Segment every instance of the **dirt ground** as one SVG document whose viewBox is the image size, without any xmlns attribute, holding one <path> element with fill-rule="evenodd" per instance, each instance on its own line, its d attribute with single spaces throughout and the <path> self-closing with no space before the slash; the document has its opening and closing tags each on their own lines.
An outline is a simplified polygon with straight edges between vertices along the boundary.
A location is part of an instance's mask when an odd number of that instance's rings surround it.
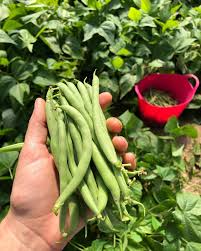
<svg viewBox="0 0 201 251">
<path fill-rule="evenodd" d="M 186 165 L 186 172 L 183 173 L 183 184 L 184 186 L 183 191 L 186 191 L 201 195 L 201 125 L 194 125 L 198 132 L 198 136 L 196 139 L 192 139 L 188 138 L 182 139 L 185 144 L 185 145 L 183 156 L 184 161 L 185 159 Z"/>
</svg>

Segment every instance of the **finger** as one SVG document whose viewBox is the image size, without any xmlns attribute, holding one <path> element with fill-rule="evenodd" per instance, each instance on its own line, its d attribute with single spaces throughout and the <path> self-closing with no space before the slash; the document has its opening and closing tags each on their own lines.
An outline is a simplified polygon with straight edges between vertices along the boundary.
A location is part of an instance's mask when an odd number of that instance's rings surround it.
<svg viewBox="0 0 201 251">
<path fill-rule="evenodd" d="M 108 92 L 104 92 L 100 94 L 99 97 L 99 102 L 102 109 L 105 110 L 112 102 L 112 95 Z"/>
<path fill-rule="evenodd" d="M 121 153 L 121 154 L 125 152 L 126 152 L 126 151 L 128 147 L 128 143 L 126 139 L 122 136 L 114 136 L 112 140 L 112 142 L 117 152 Z"/>
<path fill-rule="evenodd" d="M 34 110 L 31 117 L 29 122 L 28 127 L 25 138 L 25 145 L 28 141 L 29 145 L 30 143 L 34 145 L 37 144 L 44 144 L 46 143 L 47 135 L 46 117 L 45 112 L 45 102 L 43 99 L 39 98 L 37 98 L 35 102 L 34 109 Z"/>
<path fill-rule="evenodd" d="M 121 121 L 118 119 L 114 117 L 110 117 L 112 118 L 108 118 L 106 121 L 107 128 L 109 132 L 114 133 L 120 133 L 122 130 L 122 126 L 123 128 Z"/>
<path fill-rule="evenodd" d="M 132 171 L 133 170 L 136 168 L 137 163 L 135 154 L 131 152 L 128 152 L 122 155 L 123 163 L 126 164 L 131 164 L 131 166 L 126 169 L 128 169 Z"/>
</svg>

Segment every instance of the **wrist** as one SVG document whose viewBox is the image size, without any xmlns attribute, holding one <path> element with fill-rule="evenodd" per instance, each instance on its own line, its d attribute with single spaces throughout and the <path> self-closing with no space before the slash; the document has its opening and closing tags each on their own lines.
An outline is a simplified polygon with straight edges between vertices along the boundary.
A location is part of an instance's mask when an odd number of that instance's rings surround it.
<svg viewBox="0 0 201 251">
<path fill-rule="evenodd" d="M 5 218 L 0 224 L 0 250 L 21 251 L 33 251 L 37 250 L 42 251 L 58 251 L 52 247 L 44 240 L 38 235 L 31 230 L 26 226 L 20 222 L 9 212 L 7 216 Z"/>
</svg>

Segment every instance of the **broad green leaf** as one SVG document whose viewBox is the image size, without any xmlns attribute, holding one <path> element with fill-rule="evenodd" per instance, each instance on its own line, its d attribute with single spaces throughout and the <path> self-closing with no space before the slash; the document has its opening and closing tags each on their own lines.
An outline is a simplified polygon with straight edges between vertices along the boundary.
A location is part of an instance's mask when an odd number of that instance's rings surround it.
<svg viewBox="0 0 201 251">
<path fill-rule="evenodd" d="M 7 34 L 6 32 L 1 29 L 0 30 L 0 43 L 7 43 L 16 44 Z"/>
<path fill-rule="evenodd" d="M 118 56 L 128 56 L 132 55 L 132 52 L 125 48 L 121 48 L 117 53 Z"/>
<path fill-rule="evenodd" d="M 11 87 L 12 86 L 16 84 L 16 79 L 10 75 L 2 75 L 0 78 L 0 90 L 1 96 L 0 103 L 2 103 L 3 104 L 9 92 L 9 90 Z"/>
<path fill-rule="evenodd" d="M 110 78 L 108 72 L 102 72 L 99 76 L 100 84 L 100 88 L 101 92 L 104 91 L 109 91 L 112 95 L 115 101 L 116 100 L 117 100 L 119 96 L 119 88 L 116 78 Z"/>
<path fill-rule="evenodd" d="M 185 239 L 189 241 L 195 242 L 199 242 L 201 238 L 201 200 L 200 196 L 192 194 L 193 193 L 179 193 L 178 192 L 177 197 L 178 209 L 177 207 L 173 214 L 176 220 L 182 224 L 180 229 Z"/>
<path fill-rule="evenodd" d="M 140 10 L 135 9 L 137 8 L 131 7 L 130 8 L 128 13 L 128 17 L 132 20 L 136 22 L 138 22 L 141 18 L 142 16 Z"/>
<path fill-rule="evenodd" d="M 51 37 L 47 37 L 42 35 L 40 35 L 40 37 L 45 44 L 56 54 L 61 54 L 61 50 L 59 44 L 59 42 L 58 42 L 56 37 L 52 36 Z"/>
<path fill-rule="evenodd" d="M 25 96 L 29 94 L 30 93 L 30 89 L 28 84 L 22 83 L 18 84 L 17 84 L 12 87 L 11 88 L 9 91 L 10 96 L 14 98 L 22 105 L 24 104 L 24 100 Z"/>
<path fill-rule="evenodd" d="M 129 73 L 128 73 L 124 75 L 120 78 L 119 86 L 120 88 L 120 99 L 121 99 L 129 92 L 130 92 L 136 83 L 137 81 L 138 80 L 136 76 Z"/>
<path fill-rule="evenodd" d="M 33 36 L 32 35 L 29 31 L 25 29 L 21 29 L 19 32 L 20 36 L 20 40 L 22 41 L 22 48 L 28 48 L 28 49 L 31 53 L 33 49 L 33 44 L 38 40 Z"/>
<path fill-rule="evenodd" d="M 173 130 L 179 127 L 178 125 L 178 121 L 176 117 L 175 116 L 171 116 L 173 117 L 169 118 L 164 128 L 164 131 L 167 133 L 169 133 Z"/>
<path fill-rule="evenodd" d="M 84 27 L 84 38 L 83 40 L 84 42 L 91 39 L 92 38 L 94 34 L 98 33 L 98 26 L 97 26 L 90 24 L 87 23 Z"/>
<path fill-rule="evenodd" d="M 11 128 L 15 127 L 16 123 L 16 115 L 14 111 L 12 110 L 14 109 L 9 108 L 7 109 L 6 109 L 3 111 L 1 117 L 2 115 L 2 120 L 4 128 Z"/>
<path fill-rule="evenodd" d="M 39 86 L 44 87 L 52 85 L 56 83 L 57 81 L 56 77 L 55 76 L 52 72 L 48 71 L 39 71 L 36 76 L 33 80 L 33 83 Z"/>
<path fill-rule="evenodd" d="M 144 16 L 140 21 L 140 22 L 139 26 L 142 27 L 150 27 L 155 28 L 156 26 L 155 21 L 154 23 L 154 18 L 150 16 Z"/>
<path fill-rule="evenodd" d="M 36 25 L 37 25 L 37 21 L 39 17 L 40 18 L 43 14 L 47 12 L 46 10 L 41 10 L 43 11 L 39 11 L 35 13 L 27 15 L 25 15 L 20 19 L 25 23 L 32 23 Z"/>
<path fill-rule="evenodd" d="M 177 147 L 179 146 L 172 145 L 172 156 L 175 157 L 181 157 L 183 153 L 184 145 Z"/>
<path fill-rule="evenodd" d="M 149 0 L 141 0 L 141 8 L 145 13 L 149 13 L 151 9 L 151 1 Z"/>
<path fill-rule="evenodd" d="M 164 63 L 165 62 L 159 59 L 155 59 L 155 60 L 149 63 L 149 66 L 153 68 L 158 68 L 163 67 Z"/>
<path fill-rule="evenodd" d="M 7 18 L 8 17 L 10 12 L 8 7 L 6 5 L 2 4 L 0 4 L 0 21 L 1 21 Z"/>
<path fill-rule="evenodd" d="M 182 3 L 178 4 L 172 7 L 170 11 L 171 11 L 171 14 L 175 14 L 180 8 L 182 5 Z"/>
<path fill-rule="evenodd" d="M 173 29 L 178 27 L 179 25 L 179 21 L 175 20 L 170 20 L 172 19 L 168 20 L 167 20 L 165 24 L 163 26 L 162 30 L 163 34 L 167 29 Z"/>
<path fill-rule="evenodd" d="M 136 132 L 142 128 L 143 124 L 143 122 L 136 116 L 134 115 L 136 114 L 129 112 L 128 110 L 126 111 L 120 116 L 119 115 L 119 119 L 122 121 L 124 128 L 125 132 L 126 130 L 126 135 L 127 135 L 131 136 L 136 134 Z"/>
<path fill-rule="evenodd" d="M 10 19 L 6 20 L 3 26 L 3 30 L 6 31 L 10 31 L 18 29 L 23 26 L 22 25 L 22 24 L 15 20 L 8 20 Z"/>
<path fill-rule="evenodd" d="M 134 242 L 139 243 L 143 240 L 142 239 L 141 235 L 136 232 L 133 231 L 133 233 L 132 231 L 129 237 L 129 239 L 133 240 Z"/>
<path fill-rule="evenodd" d="M 37 70 L 37 67 L 35 63 L 33 62 L 24 61 L 19 59 L 20 60 L 15 60 L 11 65 L 11 69 L 12 73 L 17 80 L 20 81 L 25 80 L 31 77 L 32 77 L 33 73 Z"/>
<path fill-rule="evenodd" d="M 114 68 L 118 70 L 119 69 L 123 66 L 124 62 L 124 60 L 119 56 L 117 56 L 112 59 L 112 64 Z"/>
<path fill-rule="evenodd" d="M 0 176 L 4 175 L 5 173 L 9 172 L 9 169 L 11 169 L 16 161 L 18 157 L 19 152 L 7 152 L 5 153 L 0 153 Z"/>
<path fill-rule="evenodd" d="M 153 229 L 156 230 L 160 227 L 161 227 L 162 223 L 155 217 L 153 215 L 151 219 L 152 223 Z"/>
<path fill-rule="evenodd" d="M 170 133 L 175 137 L 186 136 L 193 138 L 197 138 L 198 134 L 197 129 L 191 125 L 184 125 L 184 126 L 173 129 Z"/>
<path fill-rule="evenodd" d="M 162 180 L 167 181 L 171 181 L 176 180 L 174 179 L 178 176 L 176 176 L 176 172 L 170 167 L 162 167 L 157 165 L 156 170 L 158 175 L 161 176 Z"/>
<path fill-rule="evenodd" d="M 113 44 L 114 43 L 114 39 L 115 25 L 113 22 L 109 21 L 104 21 L 106 22 L 103 22 L 99 28 L 98 34 L 105 38 L 105 39 L 109 44 Z"/>
<path fill-rule="evenodd" d="M 200 251 L 201 249 L 201 243 L 195 242 L 188 242 L 185 248 L 185 251 Z"/>
<path fill-rule="evenodd" d="M 105 21 L 99 26 L 95 24 L 86 24 L 84 27 L 84 40 L 82 41 L 86 41 L 92 38 L 94 34 L 98 34 L 104 38 L 109 44 L 113 44 L 114 43 L 114 39 L 115 25 L 112 21 Z"/>
<path fill-rule="evenodd" d="M 106 243 L 106 241 L 99 239 L 93 241 L 91 247 L 86 251 L 96 251 L 94 250 L 99 251 L 103 251 L 104 246 Z"/>
</svg>

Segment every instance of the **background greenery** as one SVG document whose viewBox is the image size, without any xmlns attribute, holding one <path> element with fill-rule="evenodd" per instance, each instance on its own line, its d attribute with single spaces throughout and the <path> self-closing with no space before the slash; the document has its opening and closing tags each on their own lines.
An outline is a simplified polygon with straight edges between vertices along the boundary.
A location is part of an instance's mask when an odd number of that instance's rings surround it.
<svg viewBox="0 0 201 251">
<path fill-rule="evenodd" d="M 102 90 L 108 90 L 113 94 L 114 102 L 108 113 L 120 117 L 124 125 L 124 135 L 128 138 L 130 150 L 136 152 L 138 159 L 138 169 L 145 168 L 148 175 L 139 176 L 133 188 L 137 200 L 143 202 L 147 210 L 147 214 L 144 219 L 140 218 L 140 209 L 136 208 L 134 221 L 129 225 L 120 225 L 120 233 L 116 237 L 116 248 L 114 248 L 114 237 L 108 234 L 101 234 L 95 225 L 89 227 L 87 240 L 82 232 L 72 241 L 73 245 L 77 245 L 82 242 L 85 247 L 90 246 L 87 250 L 133 250 L 196 251 L 201 249 L 201 203 L 200 196 L 182 193 L 182 174 L 185 170 L 185 164 L 181 158 L 183 147 L 175 143 L 177 138 L 182 134 L 195 137 L 192 127 L 188 130 L 179 127 L 177 121 L 172 121 L 162 136 L 157 136 L 147 128 L 143 124 L 133 113 L 136 109 L 136 97 L 133 91 L 133 86 L 146 75 L 153 72 L 180 73 L 193 73 L 199 77 L 201 76 L 201 7 L 199 1 L 193 0 L 96 0 L 65 1 L 49 0 L 0 0 L 0 144 L 4 145 L 22 141 L 33 106 L 35 98 L 40 96 L 45 97 L 47 87 L 62 78 L 83 80 L 87 76 L 89 83 L 93 72 L 96 68 L 101 81 Z M 9 196 L 18 155 L 17 151 L 0 155 L 0 217 L 3 218 L 9 208 Z M 201 95 L 198 93 L 190 107 L 200 114 L 201 100 Z M 199 156 L 199 145 L 195 152 Z M 72 246 L 68 246 L 67 250 L 72 250 Z"/>
</svg>

